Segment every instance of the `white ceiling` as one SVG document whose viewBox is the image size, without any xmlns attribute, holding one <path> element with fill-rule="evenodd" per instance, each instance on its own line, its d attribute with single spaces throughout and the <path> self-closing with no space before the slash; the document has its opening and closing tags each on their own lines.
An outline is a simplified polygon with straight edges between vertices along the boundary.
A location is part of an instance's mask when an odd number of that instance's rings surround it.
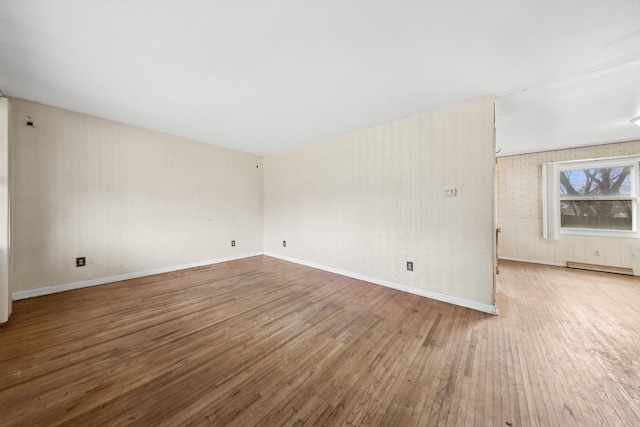
<svg viewBox="0 0 640 427">
<path fill-rule="evenodd" d="M 630 118 L 640 115 L 640 0 L 482 0 L 327 0 L 312 2 L 288 0 L 237 0 L 233 2 L 184 0 L 127 1 L 45 0 L 0 0 L 0 90 L 5 94 L 257 154 L 268 154 L 391 121 L 487 94 L 497 95 L 497 145 L 502 155 L 636 139 L 640 139 L 640 128 L 629 123 Z"/>
</svg>

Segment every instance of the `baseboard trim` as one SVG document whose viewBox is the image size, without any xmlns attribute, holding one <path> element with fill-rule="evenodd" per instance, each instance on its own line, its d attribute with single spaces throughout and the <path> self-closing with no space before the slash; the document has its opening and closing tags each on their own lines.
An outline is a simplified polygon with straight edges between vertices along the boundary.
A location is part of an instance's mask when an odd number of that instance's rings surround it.
<svg viewBox="0 0 640 427">
<path fill-rule="evenodd" d="M 495 306 L 423 289 L 357 273 L 352 272 L 269 252 L 254 252 L 235 256 L 227 257 L 143 271 L 129 273 L 77 282 L 40 288 L 32 290 L 12 292 L 12 300 L 19 300 L 105 284 L 176 271 L 182 270 L 263 255 L 302 265 L 387 287 L 409 293 L 494 315 L 498 315 L 498 310 Z"/>
<path fill-rule="evenodd" d="M 534 260 L 522 259 L 510 257 L 498 257 L 499 260 L 512 261 L 529 263 L 545 265 L 553 266 L 562 267 L 568 268 L 567 263 L 560 263 L 540 261 Z M 640 277 L 640 270 L 632 269 L 633 273 L 633 276 L 637 276 Z"/>
<path fill-rule="evenodd" d="M 567 261 L 567 267 L 569 268 L 601 272 L 617 274 L 628 275 L 633 276 L 634 272 L 631 268 L 619 267 L 608 266 L 595 264 L 574 262 L 572 261 Z"/>
<path fill-rule="evenodd" d="M 41 296 L 61 292 L 89 287 L 115 282 L 143 277 L 170 272 L 215 264 L 257 256 L 263 255 L 263 252 L 255 252 L 234 256 L 226 257 L 167 267 L 143 271 L 135 272 L 112 276 L 65 284 L 24 291 L 20 291 L 12 293 L 12 300 L 18 300 Z"/>
<path fill-rule="evenodd" d="M 522 262 L 537 264 L 553 266 L 562 267 L 567 267 L 566 261 L 565 263 L 550 262 L 544 261 L 542 261 L 532 260 L 509 257 L 498 257 L 499 260 Z"/>
<path fill-rule="evenodd" d="M 495 306 L 440 293 L 398 283 L 383 279 L 339 269 L 307 261 L 289 257 L 270 252 L 264 252 L 264 255 L 290 262 L 333 273 L 387 287 L 413 294 L 459 306 L 494 315 L 498 315 L 498 310 Z"/>
<path fill-rule="evenodd" d="M 534 260 L 522 259 L 510 257 L 498 257 L 499 260 L 513 261 L 545 265 L 561 267 L 569 268 L 568 267 L 567 263 L 560 263 L 540 261 Z M 633 273 L 633 276 L 640 276 L 640 270 L 632 269 Z"/>
</svg>

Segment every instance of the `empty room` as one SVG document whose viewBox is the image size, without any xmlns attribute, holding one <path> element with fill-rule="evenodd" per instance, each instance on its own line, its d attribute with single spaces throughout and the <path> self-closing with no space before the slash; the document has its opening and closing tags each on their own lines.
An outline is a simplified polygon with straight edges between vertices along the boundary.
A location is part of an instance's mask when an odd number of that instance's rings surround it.
<svg viewBox="0 0 640 427">
<path fill-rule="evenodd" d="M 242 2 L 158 1 L 0 0 L 0 425 L 283 426 L 348 425 L 393 426 L 555 426 L 640 425 L 640 112 L 640 3 L 634 0 L 545 2 L 493 0 L 460 2 L 363 0 L 308 2 L 247 0 Z"/>
</svg>

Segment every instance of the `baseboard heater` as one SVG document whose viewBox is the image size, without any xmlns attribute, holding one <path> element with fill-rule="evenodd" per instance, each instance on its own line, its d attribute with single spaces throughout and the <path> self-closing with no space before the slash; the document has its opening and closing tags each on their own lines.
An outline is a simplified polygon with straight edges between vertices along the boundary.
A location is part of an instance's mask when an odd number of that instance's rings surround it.
<svg viewBox="0 0 640 427">
<path fill-rule="evenodd" d="M 567 261 L 567 267 L 577 269 L 595 271 L 628 275 L 634 276 L 633 270 L 630 268 L 616 267 L 600 265 Z"/>
</svg>

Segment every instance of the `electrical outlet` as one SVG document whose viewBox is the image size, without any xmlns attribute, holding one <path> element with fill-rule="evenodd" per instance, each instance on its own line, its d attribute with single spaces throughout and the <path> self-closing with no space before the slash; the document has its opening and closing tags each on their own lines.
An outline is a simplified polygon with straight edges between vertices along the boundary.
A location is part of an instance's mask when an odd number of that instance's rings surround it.
<svg viewBox="0 0 640 427">
<path fill-rule="evenodd" d="M 407 270 L 409 271 L 413 271 L 413 262 L 411 261 L 407 261 L 406 266 Z"/>
<path fill-rule="evenodd" d="M 594 250 L 594 255 L 596 256 L 600 256 L 600 251 L 598 250 Z"/>
<path fill-rule="evenodd" d="M 86 266 L 86 257 L 77 257 L 76 260 L 76 267 L 82 267 Z"/>
<path fill-rule="evenodd" d="M 286 247 L 286 242 L 287 241 L 283 240 L 282 245 L 284 247 Z"/>
<path fill-rule="evenodd" d="M 231 240 L 231 246 L 234 247 L 236 246 L 236 242 L 235 240 Z"/>
<path fill-rule="evenodd" d="M 635 260 L 637 258 L 637 254 L 635 253 L 631 253 L 630 255 L 630 259 Z"/>
</svg>

